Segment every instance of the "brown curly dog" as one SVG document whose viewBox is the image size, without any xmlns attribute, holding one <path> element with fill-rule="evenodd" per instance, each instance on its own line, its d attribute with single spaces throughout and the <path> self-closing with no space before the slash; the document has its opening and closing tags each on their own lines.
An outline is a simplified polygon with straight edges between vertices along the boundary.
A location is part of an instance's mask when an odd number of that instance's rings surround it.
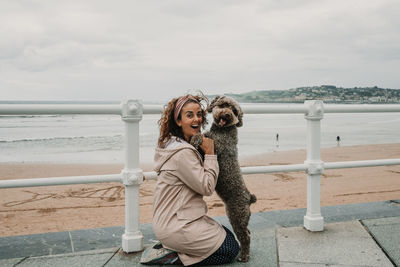
<svg viewBox="0 0 400 267">
<path fill-rule="evenodd" d="M 242 119 L 243 113 L 238 103 L 230 97 L 222 96 L 217 96 L 212 101 L 207 109 L 208 112 L 212 112 L 213 116 L 213 123 L 209 131 L 203 135 L 214 140 L 215 152 L 218 156 L 219 170 L 220 170 L 216 187 L 216 191 L 225 204 L 226 213 L 234 231 L 241 245 L 241 250 L 238 261 L 248 261 L 250 253 L 250 230 L 247 228 L 251 214 L 250 209 L 250 205 L 256 201 L 256 197 L 248 191 L 242 176 L 238 159 L 238 151 L 237 147 L 238 141 L 238 136 L 237 127 L 242 126 Z M 202 136 L 200 134 L 192 137 L 191 144 L 197 148 L 202 143 Z"/>
</svg>

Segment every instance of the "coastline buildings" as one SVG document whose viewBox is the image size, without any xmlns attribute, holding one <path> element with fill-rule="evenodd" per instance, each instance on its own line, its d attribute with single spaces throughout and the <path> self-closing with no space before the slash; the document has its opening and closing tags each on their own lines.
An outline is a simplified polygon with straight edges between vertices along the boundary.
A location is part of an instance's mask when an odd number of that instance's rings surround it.
<svg viewBox="0 0 400 267">
<path fill-rule="evenodd" d="M 279 90 L 257 91 L 241 94 L 227 94 L 241 102 L 270 103 L 285 103 L 289 102 L 293 103 L 301 103 L 307 100 L 322 100 L 327 103 L 362 103 L 371 104 L 375 103 L 384 104 L 386 103 L 391 104 L 400 104 L 400 89 L 387 89 L 376 87 L 363 87 L 347 88 L 337 87 L 333 85 L 321 85 L 323 86 L 302 87 L 286 90 Z"/>
</svg>

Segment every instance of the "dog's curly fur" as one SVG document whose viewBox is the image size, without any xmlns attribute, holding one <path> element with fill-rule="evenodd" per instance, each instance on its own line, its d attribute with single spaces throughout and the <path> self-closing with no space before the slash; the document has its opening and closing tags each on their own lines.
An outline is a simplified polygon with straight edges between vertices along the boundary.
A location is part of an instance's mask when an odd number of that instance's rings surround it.
<svg viewBox="0 0 400 267">
<path fill-rule="evenodd" d="M 224 201 L 227 215 L 241 246 L 241 250 L 238 261 L 248 261 L 250 252 L 250 232 L 247 228 L 251 214 L 250 209 L 250 205 L 256 201 L 256 197 L 248 191 L 242 176 L 238 159 L 238 149 L 237 151 L 238 135 L 237 128 L 243 125 L 242 121 L 243 113 L 239 105 L 234 99 L 224 96 L 217 96 L 212 101 L 206 110 L 213 113 L 213 123 L 209 131 L 203 135 L 214 140 L 215 152 L 218 156 L 219 170 L 219 174 L 216 187 L 216 191 L 223 201 Z M 199 134 L 192 137 L 191 144 L 197 148 L 202 142 L 202 135 Z"/>
</svg>

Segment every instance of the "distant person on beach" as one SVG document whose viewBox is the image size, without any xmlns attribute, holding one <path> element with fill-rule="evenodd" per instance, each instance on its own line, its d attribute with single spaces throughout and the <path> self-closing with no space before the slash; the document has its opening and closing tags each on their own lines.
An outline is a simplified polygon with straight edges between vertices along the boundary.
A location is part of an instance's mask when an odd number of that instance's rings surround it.
<svg viewBox="0 0 400 267">
<path fill-rule="evenodd" d="M 336 140 L 337 142 L 337 146 L 340 146 L 340 140 L 341 142 L 340 136 L 337 136 Z"/>
<path fill-rule="evenodd" d="M 204 95 L 186 95 L 181 97 L 172 99 L 166 106 L 159 122 L 160 134 L 154 160 L 158 179 L 154 194 L 153 211 L 153 228 L 156 236 L 161 242 L 145 250 L 141 258 L 141 263 L 164 264 L 182 264 L 186 266 L 195 264 L 204 265 L 210 265 L 230 263 L 237 257 L 239 250 L 239 245 L 231 231 L 206 215 L 207 209 L 203 196 L 209 196 L 214 192 L 219 172 L 217 157 L 214 153 L 214 140 L 203 137 L 201 148 L 203 156 L 190 144 L 191 137 L 197 134 L 206 123 L 206 113 L 203 104 L 208 102 Z"/>
</svg>

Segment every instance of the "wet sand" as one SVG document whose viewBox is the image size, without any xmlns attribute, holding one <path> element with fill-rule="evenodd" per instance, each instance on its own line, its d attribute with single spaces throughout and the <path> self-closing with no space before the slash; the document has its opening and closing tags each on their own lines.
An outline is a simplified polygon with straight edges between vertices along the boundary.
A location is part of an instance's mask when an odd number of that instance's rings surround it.
<svg viewBox="0 0 400 267">
<path fill-rule="evenodd" d="M 0 189 L 0 236 L 9 236 L 93 228 L 111 226 L 124 226 L 124 186 L 120 183 L 102 183 L 96 184 Z M 324 206 L 400 199 L 400 165 L 390 166 L 346 169 L 328 170 L 324 171 L 321 181 L 321 205 Z M 252 212 L 302 208 L 306 208 L 306 175 L 302 172 L 244 175 L 249 190 L 257 196 L 258 200 L 252 207 Z M 120 173 L 123 168 L 123 164 L 61 164 L 29 163 L 0 163 L 0 179 L 16 179 L 65 176 L 110 174 Z M 400 158 L 400 144 L 386 144 L 382 145 L 367 145 L 322 149 L 322 160 L 328 162 L 393 158 Z M 306 157 L 306 152 L 302 150 L 274 152 L 240 158 L 241 166 L 268 165 L 282 165 L 303 163 Z M 140 188 L 140 223 L 151 222 L 153 191 L 156 181 L 144 181 Z M 212 216 L 225 215 L 224 205 L 215 193 L 209 197 L 205 197 L 209 210 L 208 214 Z M 143 171 L 151 171 L 151 164 L 142 165 Z"/>
</svg>

